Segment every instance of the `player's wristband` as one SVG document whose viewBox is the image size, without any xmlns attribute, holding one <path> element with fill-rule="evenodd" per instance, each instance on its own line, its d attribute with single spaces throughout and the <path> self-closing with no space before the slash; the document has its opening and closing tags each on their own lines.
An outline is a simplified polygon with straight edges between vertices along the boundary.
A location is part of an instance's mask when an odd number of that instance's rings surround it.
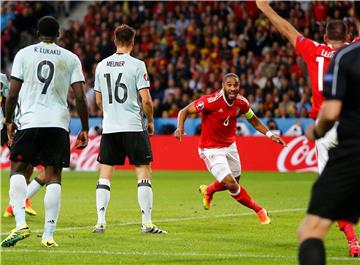
<svg viewBox="0 0 360 265">
<path fill-rule="evenodd" d="M 265 135 L 266 135 L 266 137 L 270 138 L 275 135 L 270 131 L 267 131 Z"/>
</svg>

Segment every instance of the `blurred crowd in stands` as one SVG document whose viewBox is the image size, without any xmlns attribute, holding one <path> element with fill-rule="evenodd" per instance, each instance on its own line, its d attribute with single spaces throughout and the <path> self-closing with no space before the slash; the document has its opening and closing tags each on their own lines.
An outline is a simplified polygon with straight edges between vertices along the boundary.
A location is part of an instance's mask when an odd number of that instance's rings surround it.
<svg viewBox="0 0 360 265">
<path fill-rule="evenodd" d="M 254 111 L 258 116 L 268 118 L 307 117 L 311 104 L 311 89 L 303 60 L 298 56 L 290 43 L 284 39 L 258 10 L 255 3 L 251 1 L 209 2 L 157 2 L 137 1 L 131 2 L 104 1 L 89 3 L 85 17 L 72 20 L 61 32 L 58 44 L 77 54 L 81 60 L 86 80 L 86 93 L 89 105 L 90 116 L 100 116 L 101 114 L 96 106 L 93 85 L 96 63 L 115 52 L 112 33 L 115 27 L 123 23 L 128 24 L 138 30 L 133 55 L 146 62 L 151 82 L 151 92 L 155 108 L 155 117 L 177 117 L 178 111 L 194 99 L 202 95 L 211 93 L 221 88 L 221 78 L 224 73 L 233 72 L 240 76 L 241 84 L 241 94 L 247 97 Z M 42 16 L 49 14 L 59 17 L 68 16 L 71 9 L 77 3 L 71 2 L 9 2 L 3 1 L 1 15 L 1 69 L 9 74 L 11 63 L 18 49 L 36 41 L 36 20 Z M 298 2 L 280 2 L 274 1 L 271 6 L 306 36 L 319 42 L 323 42 L 326 20 L 330 18 L 342 19 L 347 22 L 349 31 L 349 42 L 354 37 L 355 28 L 349 14 L 351 2 L 334 1 Z M 68 101 L 72 115 L 76 115 L 73 96 L 70 89 Z"/>
</svg>

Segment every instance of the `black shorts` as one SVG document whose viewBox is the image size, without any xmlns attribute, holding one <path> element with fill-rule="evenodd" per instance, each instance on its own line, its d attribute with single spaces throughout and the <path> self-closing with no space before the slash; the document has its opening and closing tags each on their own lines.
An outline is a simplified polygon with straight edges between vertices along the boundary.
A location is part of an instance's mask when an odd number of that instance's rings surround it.
<svg viewBox="0 0 360 265">
<path fill-rule="evenodd" d="M 31 164 L 34 166 L 40 165 L 47 166 L 49 165 L 57 167 L 69 167 L 70 159 L 70 144 L 69 133 L 65 129 L 59 128 L 28 128 L 30 129 L 19 130 L 16 132 L 10 153 L 10 160 L 15 162 L 20 161 Z"/>
<path fill-rule="evenodd" d="M 141 132 L 123 132 L 104 134 L 102 136 L 100 146 L 100 151 L 97 159 L 101 164 L 112 165 L 124 165 L 126 156 L 128 158 L 131 165 L 149 165 L 153 159 L 149 136 L 147 131 L 143 131 Z"/>
<path fill-rule="evenodd" d="M 8 139 L 7 130 L 5 125 L 4 125 L 1 131 L 1 146 L 3 146 L 7 143 Z"/>
<path fill-rule="evenodd" d="M 337 220 L 346 220 L 354 223 L 358 222 L 360 215 L 360 143 L 349 142 L 347 143 L 340 143 L 337 147 L 330 150 L 329 153 L 329 160 L 322 173 L 313 186 L 311 198 L 308 209 L 308 213 L 313 214 L 336 221 Z"/>
</svg>

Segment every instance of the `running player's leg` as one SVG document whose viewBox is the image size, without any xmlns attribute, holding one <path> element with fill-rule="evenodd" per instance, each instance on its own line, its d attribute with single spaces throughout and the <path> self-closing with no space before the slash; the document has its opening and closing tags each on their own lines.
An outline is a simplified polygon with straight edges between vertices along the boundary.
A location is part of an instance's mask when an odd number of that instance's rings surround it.
<svg viewBox="0 0 360 265">
<path fill-rule="evenodd" d="M 215 180 L 213 182 L 208 185 L 202 185 L 199 187 L 199 191 L 204 194 L 205 194 L 210 197 L 211 197 L 210 201 L 212 200 L 213 194 L 217 192 L 226 190 L 226 189 L 219 181 Z"/>
<path fill-rule="evenodd" d="M 248 193 L 244 187 L 240 185 L 240 192 L 238 196 L 237 195 L 238 200 L 240 203 L 256 212 L 261 223 L 263 224 L 267 224 L 271 222 L 266 210 L 256 203 Z M 235 178 L 237 182 L 238 183 L 239 183 L 241 172 L 241 165 L 240 158 L 238 152 L 237 147 L 235 143 L 232 144 L 232 145 L 227 148 L 226 155 L 227 160 L 231 171 L 233 176 L 237 176 Z"/>
<path fill-rule="evenodd" d="M 321 174 L 329 158 L 328 153 L 329 149 L 334 147 L 338 144 L 337 137 L 337 123 L 322 139 L 316 140 L 316 144 L 318 163 L 318 170 L 319 174 Z M 348 242 L 349 252 L 350 256 L 360 256 L 360 248 L 354 225 L 350 222 L 343 220 L 337 221 L 337 223 L 339 228 L 344 234 Z"/>
<path fill-rule="evenodd" d="M 236 180 L 233 176 L 230 170 L 230 169 L 223 165 L 219 164 L 215 164 L 212 168 L 211 170 L 212 174 L 216 177 L 219 182 L 221 182 L 224 187 L 226 187 L 232 197 L 237 201 L 243 205 L 253 210 L 257 213 L 258 213 L 264 209 L 256 203 L 250 196 L 245 189 L 238 184 Z M 270 219 L 268 220 L 261 220 L 262 223 L 270 223 Z"/>
<path fill-rule="evenodd" d="M 354 224 L 348 221 L 342 220 L 338 221 L 337 222 L 338 226 L 341 231 L 343 232 L 348 242 L 349 251 L 349 255 L 353 257 L 360 257 L 360 248 L 358 240 L 355 229 Z"/>
<path fill-rule="evenodd" d="M 222 164 L 226 163 L 225 153 L 224 148 L 217 148 L 205 149 L 199 148 L 198 151 L 200 158 L 204 161 L 207 168 L 208 168 L 209 172 L 213 173 L 211 170 L 214 164 Z M 211 202 L 213 198 L 213 194 L 218 191 L 228 190 L 227 189 L 220 181 L 219 181 L 217 177 L 213 174 L 217 180 L 213 181 L 210 185 L 201 185 L 199 188 L 199 192 L 202 194 L 203 198 L 203 205 L 205 210 L 209 210 L 211 205 Z"/>
<path fill-rule="evenodd" d="M 226 188 L 222 183 L 217 180 L 216 180 L 211 183 L 212 184 L 206 185 L 201 185 L 199 189 L 201 193 L 202 193 L 204 197 L 208 197 L 209 203 L 208 202 L 209 207 L 207 208 L 205 206 L 205 210 L 210 208 L 210 202 L 212 199 L 214 193 L 219 191 L 223 191 L 227 189 Z M 228 157 L 228 162 L 231 169 L 232 163 L 235 163 L 234 167 L 236 168 L 235 171 L 237 172 L 232 172 L 233 174 L 231 175 L 236 176 L 240 176 L 241 169 L 240 168 L 240 160 L 238 159 L 235 161 L 234 162 L 232 158 L 229 159 Z M 239 177 L 237 177 L 236 180 L 239 184 Z M 238 153 L 237 156 L 239 158 Z"/>
</svg>

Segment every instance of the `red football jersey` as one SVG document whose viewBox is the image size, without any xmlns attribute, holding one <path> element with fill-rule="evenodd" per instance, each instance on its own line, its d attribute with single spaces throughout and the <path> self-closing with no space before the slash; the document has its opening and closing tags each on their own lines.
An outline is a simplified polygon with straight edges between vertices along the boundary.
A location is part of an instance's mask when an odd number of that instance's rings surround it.
<svg viewBox="0 0 360 265">
<path fill-rule="evenodd" d="M 236 119 L 239 114 L 245 114 L 249 112 L 250 108 L 248 101 L 243 97 L 239 95 L 231 105 L 226 101 L 223 89 L 210 95 L 204 96 L 194 101 L 196 110 L 202 113 L 202 125 L 200 142 L 199 147 L 202 148 L 218 148 L 230 146 L 235 141 L 236 131 Z"/>
<path fill-rule="evenodd" d="M 322 103 L 323 103 L 324 97 L 322 93 L 323 89 L 323 77 L 327 70 L 328 66 L 335 51 L 330 45 L 320 44 L 310 39 L 306 38 L 302 36 L 298 36 L 296 42 L 296 50 L 302 57 L 305 60 L 307 67 L 311 83 L 312 91 L 312 108 L 309 117 L 316 119 Z"/>
<path fill-rule="evenodd" d="M 360 42 L 360 36 L 359 36 L 355 38 L 354 39 L 352 42 L 353 43 Z"/>
</svg>

